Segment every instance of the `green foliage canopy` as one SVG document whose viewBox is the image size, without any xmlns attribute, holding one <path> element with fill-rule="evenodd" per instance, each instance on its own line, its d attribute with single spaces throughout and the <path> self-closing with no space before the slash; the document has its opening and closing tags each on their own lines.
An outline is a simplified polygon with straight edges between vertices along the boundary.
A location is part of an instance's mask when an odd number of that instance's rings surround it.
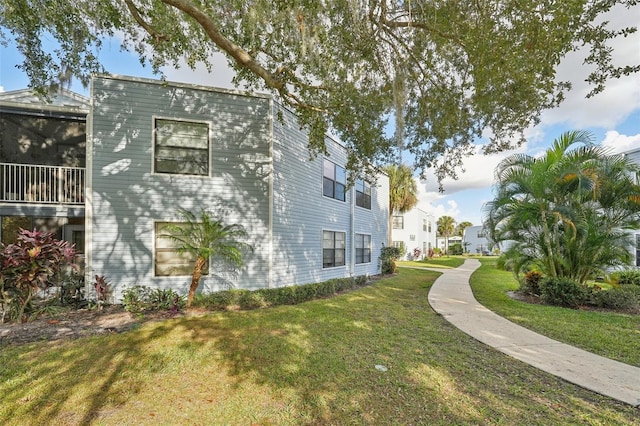
<svg viewBox="0 0 640 426">
<path fill-rule="evenodd" d="M 556 80 L 555 68 L 566 54 L 585 45 L 590 49 L 586 62 L 594 67 L 589 79 L 594 86 L 592 94 L 602 90 L 607 79 L 639 71 L 639 64 L 612 66 L 609 40 L 634 32 L 634 28 L 611 29 L 599 19 L 616 4 L 629 8 L 636 6 L 636 0 L 617 0 L 544 2 L 512 0 L 473 2 L 462 1 L 314 0 L 122 0 L 106 1 L 84 0 L 1 0 L 0 5 L 0 42 L 15 44 L 25 59 L 19 67 L 29 76 L 31 86 L 44 94 L 51 85 L 75 77 L 87 84 L 91 73 L 106 72 L 97 57 L 104 39 L 121 39 L 123 48 L 136 53 L 157 72 L 164 66 L 179 67 L 183 62 L 193 68 L 202 63 L 210 70 L 212 53 L 223 52 L 236 73 L 235 82 L 253 90 L 267 90 L 297 113 L 303 126 L 309 129 L 312 156 L 325 151 L 324 133 L 331 129 L 349 148 L 349 170 L 364 172 L 372 165 L 389 164 L 398 145 L 414 154 L 417 169 L 433 169 L 439 179 L 455 175 L 464 155 L 471 152 L 474 140 L 486 130 L 493 136 L 484 151 L 495 153 L 523 142 L 522 130 L 538 122 L 542 111 L 559 104 L 570 84 Z M 384 130 L 392 119 L 397 134 L 388 136 Z M 42 40 L 56 40 L 57 48 L 49 52 Z"/>
<path fill-rule="evenodd" d="M 608 267 L 628 264 L 631 256 L 627 248 L 632 246 L 629 230 L 640 228 L 640 187 L 634 180 L 640 168 L 623 155 L 610 155 L 605 148 L 593 144 L 591 134 L 587 132 L 568 132 L 558 137 L 542 157 L 537 158 L 522 154 L 515 154 L 503 160 L 496 170 L 495 199 L 484 206 L 485 224 L 494 242 L 515 241 L 505 255 L 510 259 L 516 274 L 535 266 L 548 276 L 554 278 L 567 278 L 582 283 Z"/>
</svg>

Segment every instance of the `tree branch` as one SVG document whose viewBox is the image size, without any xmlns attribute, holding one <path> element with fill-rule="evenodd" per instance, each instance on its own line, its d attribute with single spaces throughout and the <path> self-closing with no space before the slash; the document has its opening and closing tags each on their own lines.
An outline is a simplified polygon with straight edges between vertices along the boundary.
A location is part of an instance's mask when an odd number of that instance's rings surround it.
<svg viewBox="0 0 640 426">
<path fill-rule="evenodd" d="M 165 41 L 169 38 L 164 34 L 159 33 L 145 21 L 142 17 L 138 8 L 133 4 L 131 0 L 124 0 L 126 5 L 135 21 L 157 41 Z"/>
<path fill-rule="evenodd" d="M 210 17 L 188 0 L 162 0 L 162 2 L 168 5 L 180 10 L 197 21 L 214 44 L 232 57 L 240 66 L 248 69 L 263 80 L 267 86 L 276 90 L 282 93 L 287 91 L 285 82 L 270 72 L 261 65 L 246 51 L 223 35 Z"/>
</svg>

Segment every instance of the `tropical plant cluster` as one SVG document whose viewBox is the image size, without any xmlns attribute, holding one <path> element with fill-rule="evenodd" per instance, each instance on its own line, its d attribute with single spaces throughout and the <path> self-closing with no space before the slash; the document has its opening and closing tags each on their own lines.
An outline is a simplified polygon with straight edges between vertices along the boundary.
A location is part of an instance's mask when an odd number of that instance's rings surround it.
<svg viewBox="0 0 640 426">
<path fill-rule="evenodd" d="M 138 286 L 140 285 L 124 289 L 122 293 L 124 310 L 134 314 L 141 314 L 145 312 L 156 311 L 170 311 L 176 313 L 182 310 L 186 307 L 186 296 L 179 294 L 172 289 L 155 289 L 145 286 Z"/>
<path fill-rule="evenodd" d="M 541 272 L 533 270 L 526 273 L 520 285 L 519 292 L 523 294 L 538 297 L 542 302 L 552 305 L 574 308 L 583 307 L 593 307 L 633 313 L 640 313 L 640 270 L 623 270 L 612 275 L 610 282 L 612 288 L 606 289 L 597 284 L 584 285 L 565 277 L 545 277 Z"/>
<path fill-rule="evenodd" d="M 57 240 L 53 233 L 20 229 L 15 243 L 6 245 L 0 243 L 0 313 L 2 321 L 6 319 L 13 320 L 24 320 L 25 316 L 36 313 L 38 309 L 33 302 L 37 295 L 60 285 L 67 266 L 70 268 L 69 272 L 76 268 L 73 262 L 75 254 L 75 248 L 66 241 Z"/>
<path fill-rule="evenodd" d="M 504 254 L 504 263 L 518 276 L 532 270 L 540 271 L 547 279 L 569 280 L 581 285 L 617 267 L 628 265 L 632 256 L 628 248 L 633 246 L 632 230 L 640 228 L 640 187 L 634 178 L 640 172 L 640 168 L 623 155 L 611 155 L 604 147 L 594 144 L 590 132 L 566 132 L 555 140 L 552 147 L 539 157 L 517 154 L 508 157 L 500 163 L 496 170 L 495 199 L 485 205 L 485 227 L 490 231 L 490 240 L 499 245 L 510 245 Z M 553 286 L 570 289 L 559 281 Z"/>
<path fill-rule="evenodd" d="M 248 309 L 253 309 L 286 305 L 293 305 L 316 299 L 331 297 L 341 292 L 364 286 L 369 281 L 367 276 L 352 277 L 327 280 L 322 282 L 284 287 L 253 290 L 236 289 L 197 295 L 192 306 L 209 310 Z"/>
</svg>

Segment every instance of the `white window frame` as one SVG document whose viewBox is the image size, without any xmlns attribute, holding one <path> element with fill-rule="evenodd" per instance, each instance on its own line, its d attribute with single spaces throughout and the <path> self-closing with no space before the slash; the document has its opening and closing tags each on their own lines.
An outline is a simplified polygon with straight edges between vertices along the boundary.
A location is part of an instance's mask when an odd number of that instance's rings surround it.
<svg viewBox="0 0 640 426">
<path fill-rule="evenodd" d="M 355 263 L 358 264 L 366 264 L 371 263 L 371 234 L 363 234 L 355 233 L 355 248 L 356 252 Z M 357 260 L 361 257 L 361 261 Z"/>
<path fill-rule="evenodd" d="M 327 230 L 326 229 L 322 231 L 322 251 L 323 269 L 342 267 L 346 266 L 346 237 L 347 235 L 345 231 Z M 333 250 L 332 262 L 329 263 L 325 262 L 325 250 Z M 336 248 L 336 234 L 341 234 L 343 238 L 342 243 L 342 248 Z M 342 251 L 342 263 L 336 263 L 336 251 Z M 333 234 L 333 239 L 326 239 L 324 235 L 329 233 Z M 331 241 L 331 246 L 326 246 L 328 245 L 327 241 Z"/>
<path fill-rule="evenodd" d="M 152 174 L 179 176 L 208 177 L 211 175 L 211 163 L 212 150 L 211 123 L 207 121 L 192 120 L 188 120 L 180 118 L 154 116 L 152 122 Z M 206 154 L 206 173 L 197 173 L 175 172 L 158 170 L 158 166 L 157 162 L 158 158 L 157 152 L 158 148 L 157 140 L 158 130 L 158 123 L 163 121 L 165 122 L 186 123 L 196 125 L 201 125 L 206 126 L 207 143 Z M 204 152 L 204 149 L 198 148 L 192 148 L 191 150 L 195 151 L 199 150 Z M 172 161 L 182 161 L 179 157 Z M 185 148 L 188 150 L 191 148 Z"/>
<path fill-rule="evenodd" d="M 392 218 L 392 229 L 404 229 L 404 216 L 402 215 L 394 215 Z"/>
<path fill-rule="evenodd" d="M 323 196 L 329 198 L 344 202 L 346 201 L 346 169 L 343 167 L 323 157 L 323 169 L 322 190 Z M 331 182 L 331 194 L 327 193 L 326 189 L 328 182 Z M 340 187 L 342 191 L 342 198 L 338 198 L 336 195 Z M 341 181 L 339 175 L 339 171 L 342 176 Z"/>
<path fill-rule="evenodd" d="M 371 185 L 365 180 L 357 179 L 355 184 L 356 192 L 356 206 L 370 210 L 371 210 L 372 192 Z"/>
</svg>

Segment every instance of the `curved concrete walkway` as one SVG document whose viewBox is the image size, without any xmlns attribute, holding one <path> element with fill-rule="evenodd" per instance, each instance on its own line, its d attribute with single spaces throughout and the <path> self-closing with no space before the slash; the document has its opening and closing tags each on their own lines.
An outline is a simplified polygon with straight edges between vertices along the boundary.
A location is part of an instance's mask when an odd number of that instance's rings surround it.
<svg viewBox="0 0 640 426">
<path fill-rule="evenodd" d="M 635 406 L 640 406 L 640 368 L 602 357 L 540 335 L 500 317 L 477 302 L 472 293 L 469 283 L 470 275 L 481 265 L 477 259 L 467 259 L 463 265 L 455 269 L 446 270 L 426 268 L 444 273 L 433 284 L 428 296 L 429 303 L 434 310 L 459 329 L 480 341 L 508 355 L 561 378 L 595 392 Z"/>
</svg>

